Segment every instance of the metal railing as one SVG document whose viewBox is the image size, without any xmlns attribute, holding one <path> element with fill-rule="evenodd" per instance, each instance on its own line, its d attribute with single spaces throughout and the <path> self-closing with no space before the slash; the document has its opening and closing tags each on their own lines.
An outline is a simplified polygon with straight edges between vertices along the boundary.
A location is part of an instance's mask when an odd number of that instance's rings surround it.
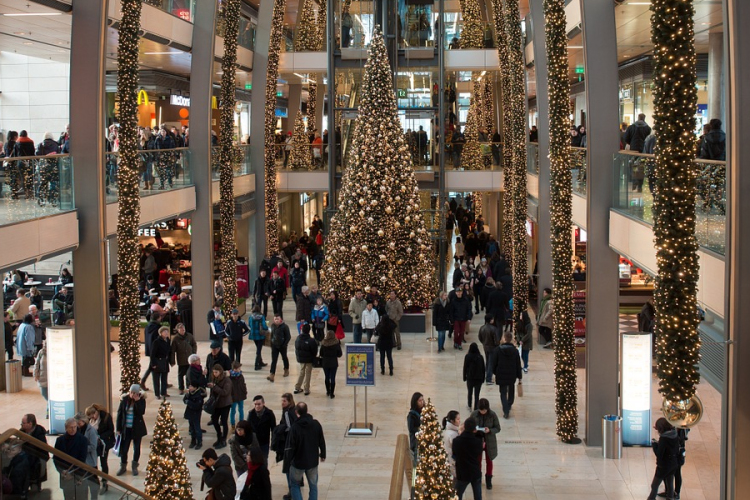
<svg viewBox="0 0 750 500">
<path fill-rule="evenodd" d="M 699 245 L 724 256 L 726 248 L 726 161 L 695 159 L 694 163 L 696 167 L 696 235 Z M 653 191 L 655 186 L 654 175 L 656 159 L 654 155 L 637 153 L 623 150 L 614 155 L 613 164 L 615 179 L 613 207 L 617 210 L 650 224 L 654 223 Z"/>
<path fill-rule="evenodd" d="M 196 0 L 143 0 L 143 3 L 155 7 L 159 9 L 191 23 L 194 21 L 195 9 L 195 4 Z"/>
<path fill-rule="evenodd" d="M 184 188 L 193 184 L 192 168 L 190 162 L 190 152 L 188 148 L 184 148 L 143 150 L 137 151 L 139 163 L 139 192 L 142 197 L 156 194 L 160 191 Z M 105 178 L 108 204 L 118 200 L 118 175 L 120 156 L 118 152 L 107 152 L 105 156 Z"/>
<path fill-rule="evenodd" d="M 570 154 L 570 166 L 572 177 L 572 188 L 573 192 L 585 197 L 587 193 L 587 148 L 575 147 L 569 147 Z M 530 142 L 527 145 L 527 172 L 533 175 L 539 175 L 539 148 L 538 143 Z"/>
<path fill-rule="evenodd" d="M 15 429 L 9 429 L 0 436 L 0 447 L 4 451 L 0 455 L 0 467 L 4 468 L 12 465 L 12 461 L 6 464 L 4 460 L 12 459 L 22 453 L 28 453 L 28 449 L 52 455 L 52 460 L 39 459 L 40 470 L 30 472 L 36 474 L 40 492 L 32 490 L 28 493 L 28 498 L 41 497 L 49 498 L 50 492 L 62 489 L 65 493 L 65 498 L 88 498 L 89 491 L 98 491 L 100 482 L 105 481 L 108 487 L 108 491 L 98 493 L 102 497 L 154 500 L 150 496 L 117 478 L 88 465 L 60 451 L 43 441 L 38 440 L 26 433 Z M 54 474 L 56 468 L 61 476 L 60 482 L 48 477 L 50 473 Z M 42 488 L 43 483 L 38 478 L 47 477 L 50 489 Z M 4 497 L 0 487 L 0 500 Z"/>
</svg>

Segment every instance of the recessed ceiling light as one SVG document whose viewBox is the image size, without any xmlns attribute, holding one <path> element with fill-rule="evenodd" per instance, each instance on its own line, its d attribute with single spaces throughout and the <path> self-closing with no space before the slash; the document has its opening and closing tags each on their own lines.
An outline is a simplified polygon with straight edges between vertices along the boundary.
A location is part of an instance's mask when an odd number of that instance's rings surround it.
<svg viewBox="0 0 750 500">
<path fill-rule="evenodd" d="M 33 45 L 33 42 L 23 42 L 23 45 Z"/>
<path fill-rule="evenodd" d="M 569 45 L 568 48 L 569 50 L 574 49 L 583 49 L 583 46 L 575 45 Z"/>
<path fill-rule="evenodd" d="M 21 36 L 23 35 L 27 35 L 26 34 L 25 32 L 15 32 L 12 34 Z"/>
<path fill-rule="evenodd" d="M 63 14 L 59 12 L 50 12 L 44 13 L 40 12 L 38 13 L 6 13 L 1 15 L 9 17 L 34 16 L 58 16 Z"/>
</svg>

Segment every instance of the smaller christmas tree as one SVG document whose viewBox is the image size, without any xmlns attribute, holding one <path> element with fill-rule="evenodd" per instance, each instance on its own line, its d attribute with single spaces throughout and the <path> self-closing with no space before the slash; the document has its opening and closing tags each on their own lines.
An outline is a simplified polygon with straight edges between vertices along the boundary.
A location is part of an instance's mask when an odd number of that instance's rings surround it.
<svg viewBox="0 0 750 500">
<path fill-rule="evenodd" d="M 457 497 L 450 468 L 447 461 L 447 456 L 443 442 L 442 430 L 435 409 L 429 399 L 422 411 L 420 428 L 416 435 L 418 443 L 418 462 L 416 472 L 415 499 L 420 500 L 455 500 Z"/>
<path fill-rule="evenodd" d="M 464 170 L 480 170 L 484 168 L 481 147 L 478 141 L 478 108 L 480 105 L 475 99 L 470 106 L 464 133 L 466 141 L 461 156 L 461 165 Z"/>
<path fill-rule="evenodd" d="M 186 462 L 182 439 L 175 421 L 170 402 L 163 401 L 160 405 L 153 433 L 145 483 L 145 491 L 151 497 L 157 500 L 193 500 L 193 494 L 190 473 Z"/>
<path fill-rule="evenodd" d="M 302 113 L 298 109 L 295 121 L 295 129 L 292 138 L 292 147 L 288 162 L 289 168 L 297 170 L 312 170 L 313 166 L 311 154 L 312 154 L 311 148 L 308 136 L 306 135 L 305 130 Z"/>
</svg>

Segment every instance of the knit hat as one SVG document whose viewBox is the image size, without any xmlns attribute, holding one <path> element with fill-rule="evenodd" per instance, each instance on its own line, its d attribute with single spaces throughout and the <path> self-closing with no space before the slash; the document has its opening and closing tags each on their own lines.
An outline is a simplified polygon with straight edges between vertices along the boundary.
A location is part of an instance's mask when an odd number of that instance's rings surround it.
<svg viewBox="0 0 750 500">
<path fill-rule="evenodd" d="M 211 342 L 210 347 L 212 349 L 222 348 L 222 344 L 221 340 L 217 339 L 215 339 Z"/>
<path fill-rule="evenodd" d="M 141 388 L 139 384 L 132 384 L 130 388 L 130 392 L 140 393 L 141 392 Z"/>
</svg>

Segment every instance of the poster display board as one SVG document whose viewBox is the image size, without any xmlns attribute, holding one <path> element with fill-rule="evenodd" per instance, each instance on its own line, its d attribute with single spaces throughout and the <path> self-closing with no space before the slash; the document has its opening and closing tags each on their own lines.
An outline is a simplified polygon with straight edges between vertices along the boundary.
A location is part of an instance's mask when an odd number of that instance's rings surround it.
<svg viewBox="0 0 750 500">
<path fill-rule="evenodd" d="M 651 398 L 652 358 L 652 333 L 626 333 L 621 335 L 621 398 L 623 426 L 622 432 L 624 445 L 635 446 L 649 446 L 651 437 Z"/>
<path fill-rule="evenodd" d="M 54 326 L 46 328 L 46 346 L 47 354 L 46 358 L 48 379 L 48 391 L 50 423 L 50 434 L 63 434 L 65 430 L 65 420 L 75 415 L 75 378 L 74 327 L 60 326 Z"/>
<path fill-rule="evenodd" d="M 349 343 L 345 345 L 346 351 L 345 355 L 346 377 L 346 385 L 351 386 L 375 386 L 375 344 L 357 344 Z"/>
</svg>

